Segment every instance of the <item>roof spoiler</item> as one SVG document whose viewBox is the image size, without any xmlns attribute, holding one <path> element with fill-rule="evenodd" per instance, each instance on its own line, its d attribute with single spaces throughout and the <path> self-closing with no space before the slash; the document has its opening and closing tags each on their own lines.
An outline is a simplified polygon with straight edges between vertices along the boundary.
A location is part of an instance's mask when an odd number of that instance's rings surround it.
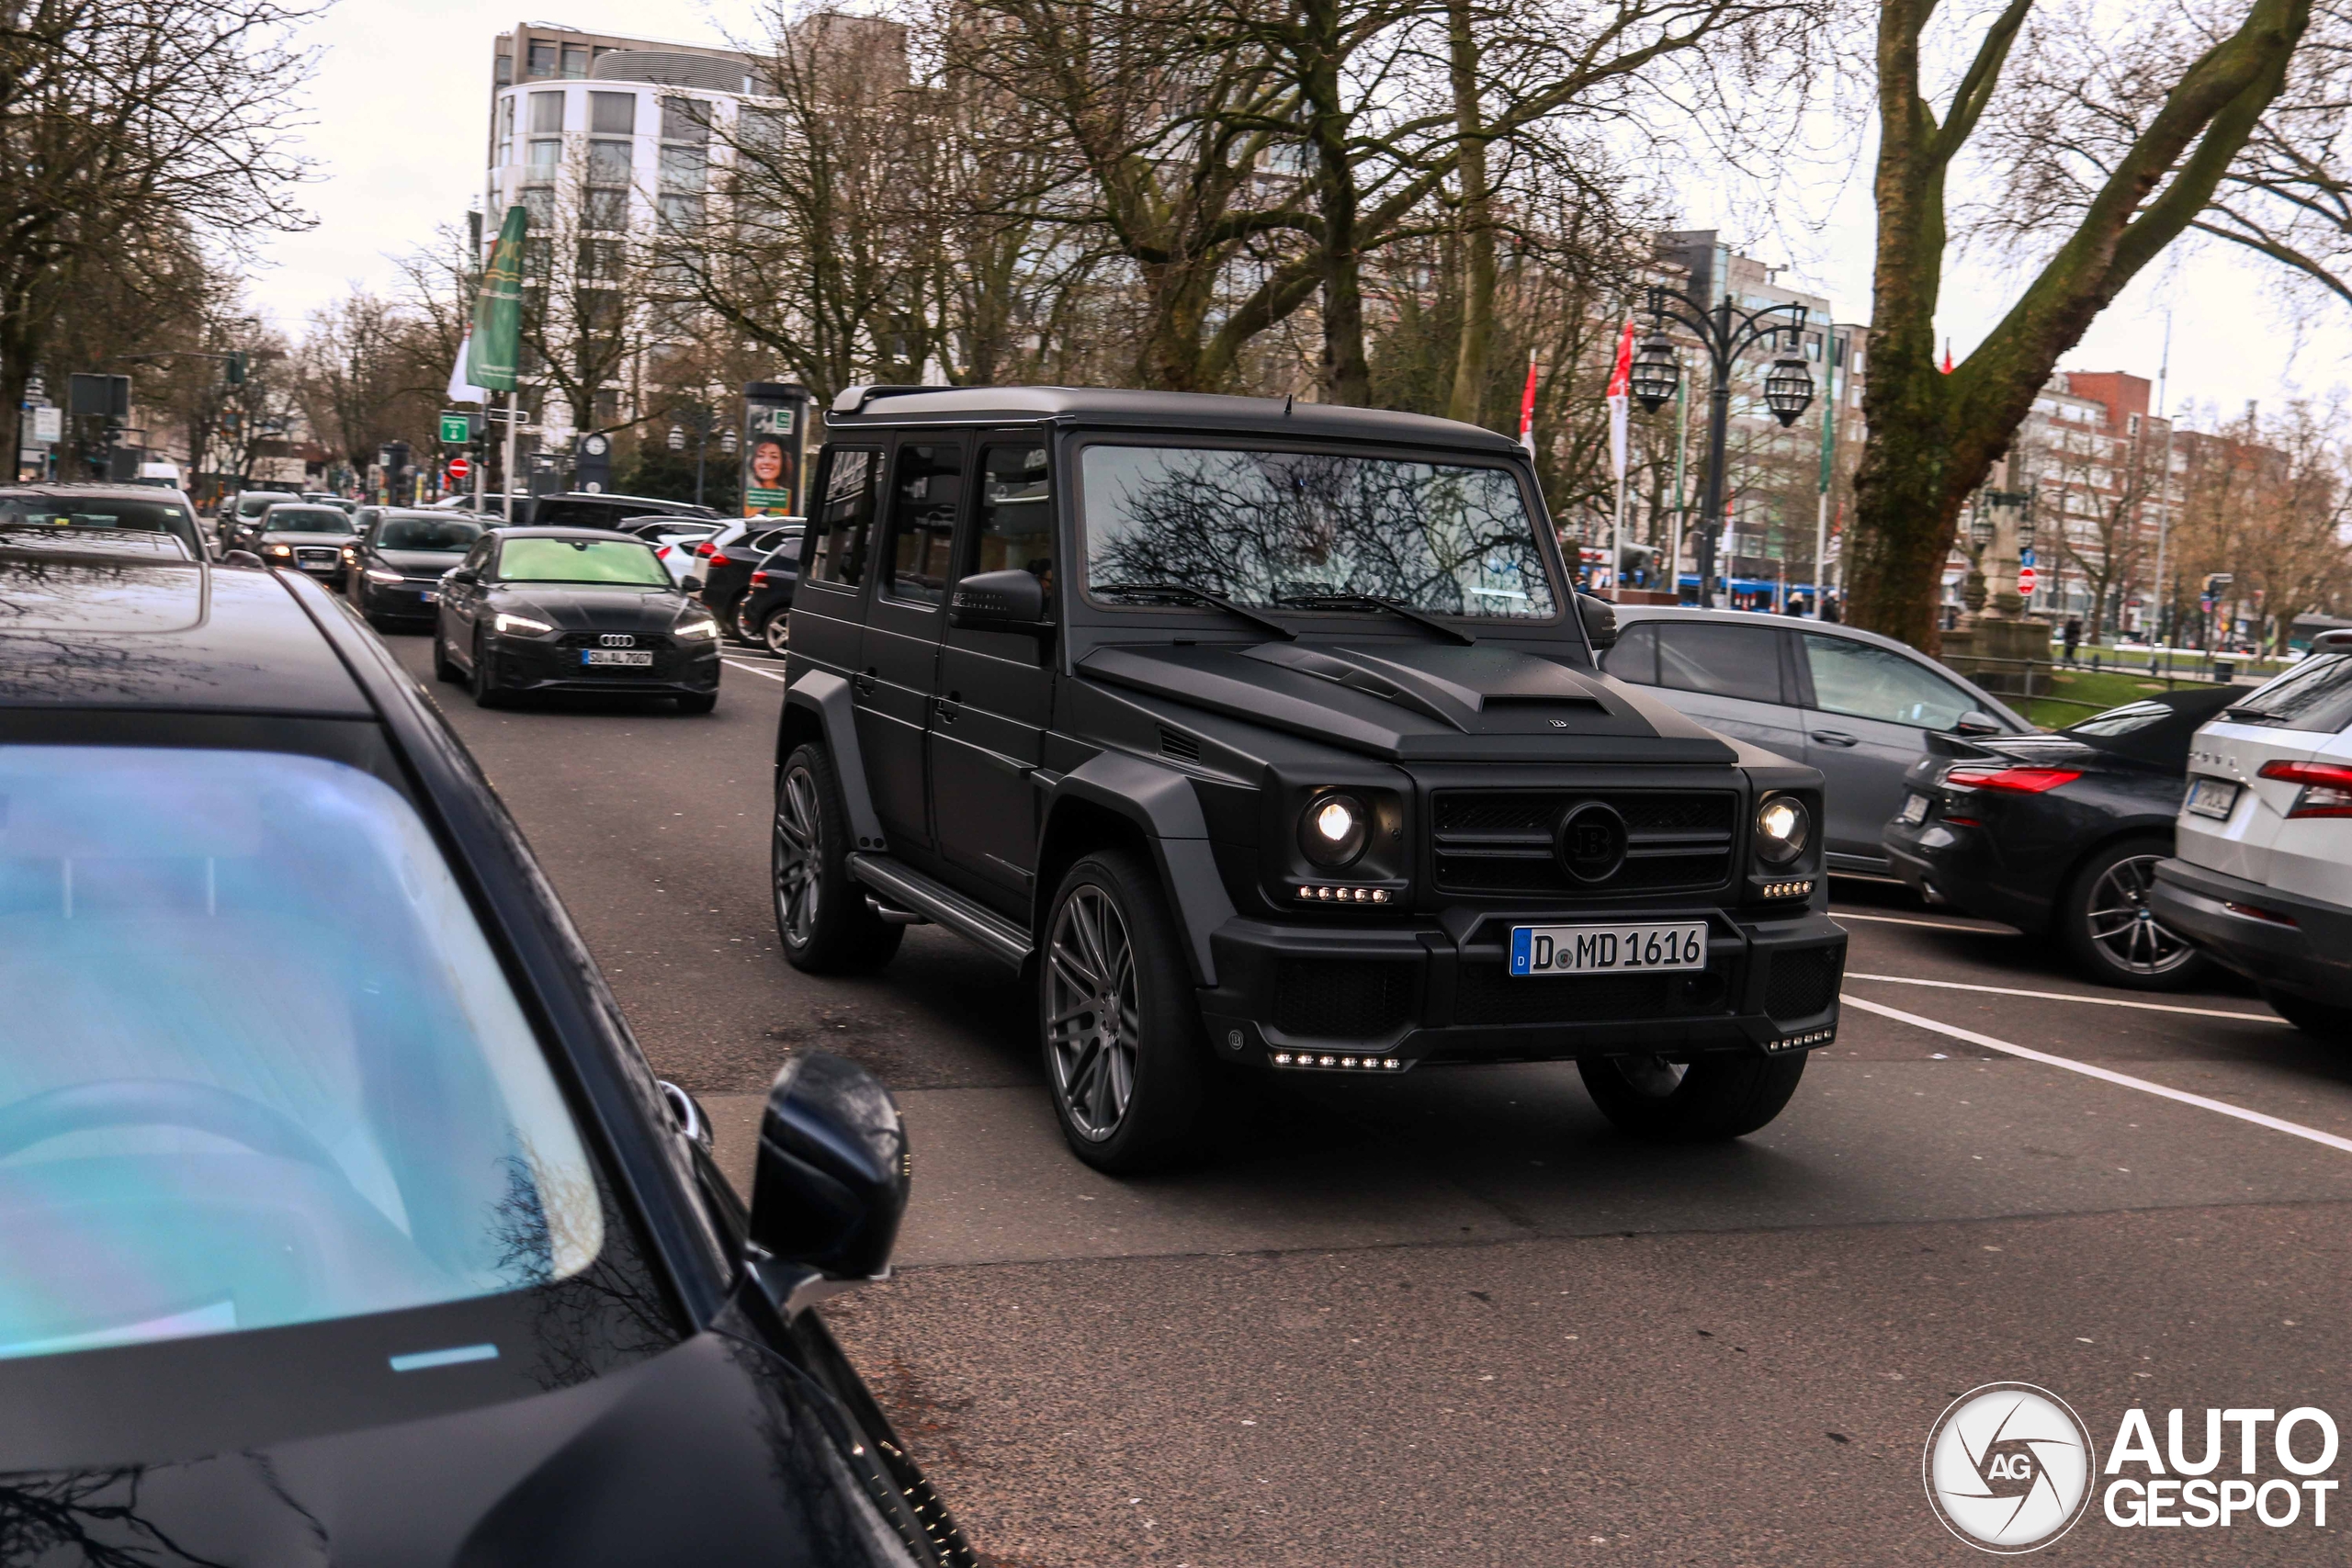
<svg viewBox="0 0 2352 1568">
<path fill-rule="evenodd" d="M 850 386 L 838 393 L 829 411 L 834 415 L 852 415 L 863 412 L 868 403 L 880 398 L 918 393 L 973 389 L 944 385 L 913 384 L 866 384 Z"/>
</svg>

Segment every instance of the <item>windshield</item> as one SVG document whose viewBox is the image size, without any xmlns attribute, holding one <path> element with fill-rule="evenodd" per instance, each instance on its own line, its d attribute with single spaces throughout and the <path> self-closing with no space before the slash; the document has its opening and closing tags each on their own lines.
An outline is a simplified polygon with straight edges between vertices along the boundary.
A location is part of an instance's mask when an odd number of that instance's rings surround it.
<svg viewBox="0 0 2352 1568">
<path fill-rule="evenodd" d="M 0 749 L 0 995 L 7 996 L 11 1026 L 0 1042 L 0 1359 L 314 1322 L 495 1295 L 569 1278 L 596 1262 L 606 1234 L 594 1171 L 532 1031 L 427 829 L 406 801 L 370 773 L 323 759 L 260 751 L 13 745 Z"/>
<path fill-rule="evenodd" d="M 305 533 L 347 535 L 355 531 L 351 517 L 337 508 L 282 505 L 269 510 L 264 516 L 263 533 Z"/>
<path fill-rule="evenodd" d="M 593 582 L 669 587 L 671 577 L 649 546 L 634 540 L 585 540 L 557 538 L 513 538 L 503 544 L 496 574 L 505 581 Z"/>
<path fill-rule="evenodd" d="M 480 524 L 436 517 L 398 517 L 384 521 L 375 541 L 379 548 L 462 554 L 480 537 L 483 526 Z"/>
<path fill-rule="evenodd" d="M 1539 620 L 1556 614 L 1555 594 L 1521 487 L 1510 468 L 1305 452 L 1096 444 L 1083 451 L 1081 476 L 1089 592 L 1102 594 L 1116 584 L 1176 583 L 1261 608 L 1332 594 L 1379 596 L 1443 615 Z"/>
<path fill-rule="evenodd" d="M 42 526 L 109 528 L 179 534 L 194 526 L 187 514 L 176 503 L 75 497 L 11 500 L 6 503 L 5 520 Z"/>
<path fill-rule="evenodd" d="M 2244 722 L 2266 723 L 2294 730 L 2336 732 L 2352 723 L 2352 656 L 2315 654 L 2226 711 L 2223 718 Z"/>
</svg>

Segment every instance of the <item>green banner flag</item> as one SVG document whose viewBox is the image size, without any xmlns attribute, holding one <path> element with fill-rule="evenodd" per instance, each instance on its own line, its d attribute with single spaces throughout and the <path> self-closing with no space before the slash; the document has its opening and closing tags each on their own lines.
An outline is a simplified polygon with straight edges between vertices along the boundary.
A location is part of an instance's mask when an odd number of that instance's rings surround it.
<svg viewBox="0 0 2352 1568">
<path fill-rule="evenodd" d="M 520 329 L 523 253 L 528 220 L 527 208 L 518 204 L 508 209 L 489 262 L 472 315 L 467 378 L 471 385 L 490 390 L 514 391 L 516 385 Z"/>
</svg>

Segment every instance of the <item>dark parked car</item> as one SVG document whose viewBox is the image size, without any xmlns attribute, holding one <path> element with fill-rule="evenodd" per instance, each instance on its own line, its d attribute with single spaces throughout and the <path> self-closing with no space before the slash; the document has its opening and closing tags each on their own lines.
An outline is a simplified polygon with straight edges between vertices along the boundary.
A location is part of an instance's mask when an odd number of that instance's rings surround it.
<svg viewBox="0 0 2352 1568">
<path fill-rule="evenodd" d="M 1574 595 L 1525 451 L 1503 435 L 1423 416 L 1248 399 L 1054 389 L 849 389 L 832 406 L 790 620 L 787 698 L 777 742 L 774 898 L 786 956 L 811 972 L 883 963 L 910 920 L 941 923 L 1034 979 L 1044 1069 L 1069 1146 L 1099 1168 L 1133 1171 L 1201 1148 L 1240 1072 L 1390 1077 L 1431 1062 L 1576 1060 L 1600 1108 L 1634 1134 L 1679 1140 L 1739 1136 L 1771 1121 L 1837 1025 L 1846 934 L 1826 917 L 1819 773 L 1708 732 L 1593 663 L 1614 632 L 1608 604 Z"/>
<path fill-rule="evenodd" d="M 429 626 L 434 621 L 442 576 L 466 554 L 492 525 L 491 520 L 431 511 L 368 507 L 359 513 L 360 536 L 347 552 L 351 572 L 347 594 L 355 608 L 380 630 L 397 625 Z"/>
<path fill-rule="evenodd" d="M 0 487 L 0 526 L 70 529 L 81 528 L 170 534 L 184 545 L 193 558 L 204 556 L 205 547 L 192 507 L 179 492 L 149 486 L 113 486 L 61 484 Z"/>
<path fill-rule="evenodd" d="M 789 1059 L 767 1099 L 749 1213 L 714 1166 L 693 1099 L 655 1080 L 571 922 L 479 771 L 381 645 L 305 579 L 179 559 L 29 562 L 0 546 L 10 598 L 40 570 L 40 626 L 0 626 L 1 984 L 12 1019 L 0 1045 L 0 1529 L 16 1561 L 66 1563 L 368 1562 L 417 1566 L 773 1562 L 874 1568 L 972 1562 L 954 1527 L 808 1302 L 884 1269 L 907 1191 L 905 1137 L 889 1095 L 856 1067 L 817 1054 Z"/>
<path fill-rule="evenodd" d="M 618 529 L 626 523 L 657 513 L 716 520 L 720 514 L 706 505 L 604 492 L 565 492 L 533 498 L 526 522 L 533 526 L 563 526 Z"/>
<path fill-rule="evenodd" d="M 701 581 L 697 595 L 736 639 L 749 645 L 761 639 L 740 624 L 739 613 L 750 590 L 752 575 L 763 560 L 779 548 L 797 544 L 804 531 L 800 519 L 774 525 L 763 519 L 739 532 L 723 531 L 694 546 L 698 558 L 693 572 Z M 707 554 L 702 552 L 705 542 L 711 547 Z"/>
<path fill-rule="evenodd" d="M 735 615 L 737 636 L 765 647 L 773 653 L 783 655 L 788 648 L 789 613 L 798 576 L 801 539 L 797 530 L 789 538 L 769 553 L 752 573 L 747 591 L 738 603 Z"/>
<path fill-rule="evenodd" d="M 2160 694 L 2098 714 L 2054 734 L 1965 739 L 1931 734 L 1927 755 L 1909 772 L 1905 803 L 1882 831 L 1884 849 L 1897 875 L 1930 900 L 2056 938 L 2086 975 L 2103 983 L 2141 989 L 2177 988 L 2199 977 L 2204 963 L 2191 943 L 2158 920 L 2147 899 L 2156 864 L 2173 853 L 2176 818 L 2184 795 L 2191 738 L 2238 693 L 2224 685 Z"/>
<path fill-rule="evenodd" d="M 645 541 L 600 530 L 537 527 L 487 532 L 443 579 L 436 607 L 435 665 L 442 681 L 467 681 L 478 704 L 490 707 L 525 692 L 590 691 L 673 696 L 684 713 L 705 714 L 716 708 L 719 681 L 719 626 L 705 609 L 684 593 Z"/>
<path fill-rule="evenodd" d="M 303 499 L 300 492 L 288 490 L 256 488 L 241 491 L 232 500 L 223 501 L 216 514 L 216 537 L 220 548 L 250 548 L 249 535 L 243 534 L 243 529 L 270 506 L 287 502 L 299 502 Z"/>
<path fill-rule="evenodd" d="M 356 527 L 352 515 L 334 506 L 291 501 L 267 507 L 252 523 L 238 525 L 239 535 L 249 542 L 235 546 L 259 557 L 266 565 L 291 567 L 340 587 L 346 579 L 348 564 L 344 553 L 356 538 Z"/>
</svg>

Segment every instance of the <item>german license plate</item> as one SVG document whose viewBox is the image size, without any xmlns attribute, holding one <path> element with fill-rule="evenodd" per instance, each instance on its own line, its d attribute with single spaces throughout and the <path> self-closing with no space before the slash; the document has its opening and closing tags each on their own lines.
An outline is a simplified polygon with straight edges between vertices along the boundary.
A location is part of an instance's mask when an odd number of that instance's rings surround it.
<svg viewBox="0 0 2352 1568">
<path fill-rule="evenodd" d="M 436 590 L 424 590 L 420 592 L 421 602 L 429 604 L 437 602 L 438 595 Z"/>
<path fill-rule="evenodd" d="M 1906 826 L 1917 825 L 1925 819 L 1930 805 L 1929 796 L 1913 792 L 1907 797 L 1898 815 L 1898 821 Z"/>
<path fill-rule="evenodd" d="M 1517 926 L 1512 928 L 1509 973 L 1515 977 L 1704 968 L 1706 962 L 1706 924 L 1695 922 L 1553 926 Z"/>
<path fill-rule="evenodd" d="M 2186 808 L 2189 813 L 2215 819 L 2227 819 L 2233 812 L 2240 786 L 2235 782 L 2211 777 L 2199 777 L 2192 781 L 2186 800 Z"/>
<path fill-rule="evenodd" d="M 594 666 L 649 667 L 654 662 L 651 651 L 638 651 L 593 649 L 582 651 L 582 665 Z"/>
</svg>

